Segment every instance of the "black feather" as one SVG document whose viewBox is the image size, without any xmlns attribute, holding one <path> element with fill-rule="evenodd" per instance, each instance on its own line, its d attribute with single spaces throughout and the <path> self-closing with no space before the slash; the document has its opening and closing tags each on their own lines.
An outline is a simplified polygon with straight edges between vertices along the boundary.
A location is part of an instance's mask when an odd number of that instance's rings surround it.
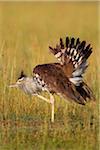
<svg viewBox="0 0 100 150">
<path fill-rule="evenodd" d="M 57 53 L 57 49 L 55 48 L 51 48 L 53 47 L 49 46 L 50 51 L 55 55 Z"/>
<path fill-rule="evenodd" d="M 73 48 L 74 47 L 74 43 L 75 39 L 73 38 L 71 38 L 70 48 Z"/>
<path fill-rule="evenodd" d="M 80 39 L 78 38 L 77 37 L 76 44 L 74 47 L 74 48 L 78 48 L 77 47 L 80 43 Z"/>
<path fill-rule="evenodd" d="M 66 46 L 68 49 L 69 43 L 69 37 L 66 37 Z"/>
<path fill-rule="evenodd" d="M 60 38 L 60 43 L 61 49 L 64 49 L 64 44 L 62 38 Z"/>
<path fill-rule="evenodd" d="M 20 79 L 24 77 L 28 77 L 24 74 L 24 71 L 22 70 L 19 78 L 17 79 Z"/>
<path fill-rule="evenodd" d="M 81 83 L 80 86 L 76 86 L 76 89 L 84 99 L 86 101 L 87 96 L 89 99 L 90 97 L 90 96 L 88 92 L 83 88 L 83 83 Z"/>
<path fill-rule="evenodd" d="M 84 55 L 90 50 L 90 43 L 82 52 L 83 56 Z"/>
<path fill-rule="evenodd" d="M 81 52 L 82 50 L 82 45 L 83 47 L 82 43 L 82 41 L 78 46 L 77 50 Z"/>
<path fill-rule="evenodd" d="M 90 48 L 90 44 L 88 45 L 87 46 L 85 50 L 86 51 Z"/>
<path fill-rule="evenodd" d="M 82 50 L 84 50 L 86 43 L 86 41 L 82 41 L 81 46 L 82 46 Z"/>
<path fill-rule="evenodd" d="M 88 49 L 90 50 L 85 54 L 85 59 L 89 59 L 87 58 L 91 55 L 92 51 L 92 48 Z"/>
</svg>

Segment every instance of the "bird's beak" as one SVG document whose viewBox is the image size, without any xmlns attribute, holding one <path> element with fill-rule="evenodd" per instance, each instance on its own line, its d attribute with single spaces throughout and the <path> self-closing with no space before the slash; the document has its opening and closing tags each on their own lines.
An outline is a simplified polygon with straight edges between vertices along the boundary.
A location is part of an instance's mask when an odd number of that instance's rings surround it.
<svg viewBox="0 0 100 150">
<path fill-rule="evenodd" d="M 18 87 L 18 85 L 16 83 L 14 84 L 9 85 L 10 88 Z"/>
</svg>

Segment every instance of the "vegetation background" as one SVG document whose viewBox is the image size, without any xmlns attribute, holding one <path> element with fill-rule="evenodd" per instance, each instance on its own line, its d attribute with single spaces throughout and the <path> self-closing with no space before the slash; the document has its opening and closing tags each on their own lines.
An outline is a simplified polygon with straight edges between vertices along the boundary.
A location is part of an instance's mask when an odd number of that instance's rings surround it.
<svg viewBox="0 0 100 150">
<path fill-rule="evenodd" d="M 0 149 L 3 150 L 99 150 L 99 120 L 98 112 L 99 98 L 100 95 L 99 90 L 99 64 L 100 66 L 99 58 L 99 31 L 98 27 L 99 19 L 99 2 L 0 2 Z M 82 106 L 62 100 L 57 96 L 55 96 L 56 100 L 55 109 L 55 123 L 52 124 L 50 121 L 51 109 L 50 105 L 34 97 L 30 97 L 26 95 L 21 91 L 16 89 L 9 89 L 8 86 L 11 83 L 15 82 L 19 75 L 22 68 L 25 72 L 25 73 L 31 76 L 33 67 L 34 67 L 38 64 L 44 63 L 55 62 L 55 58 L 49 52 L 48 47 L 49 45 L 54 46 L 58 42 L 60 37 L 64 39 L 66 35 L 71 36 L 78 37 L 82 40 L 86 39 L 87 43 L 92 43 L 93 49 L 93 53 L 89 60 L 90 66 L 89 66 L 85 75 L 85 79 L 86 81 L 93 91 L 96 98 L 96 103 L 90 102 L 86 106 Z"/>
</svg>

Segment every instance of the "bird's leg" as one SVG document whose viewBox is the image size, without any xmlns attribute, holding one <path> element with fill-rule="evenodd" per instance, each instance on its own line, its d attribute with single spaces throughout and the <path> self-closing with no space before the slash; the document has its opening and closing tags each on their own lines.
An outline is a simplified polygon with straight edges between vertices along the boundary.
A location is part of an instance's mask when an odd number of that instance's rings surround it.
<svg viewBox="0 0 100 150">
<path fill-rule="evenodd" d="M 43 100 L 51 104 L 52 106 L 52 111 L 51 118 L 51 122 L 54 122 L 54 98 L 52 94 L 50 92 L 50 100 L 40 95 L 38 95 L 36 96 Z"/>
<path fill-rule="evenodd" d="M 52 112 L 51 117 L 51 121 L 54 122 L 54 98 L 52 94 L 50 92 L 50 102 L 52 106 Z"/>
<path fill-rule="evenodd" d="M 40 95 L 38 95 L 36 96 L 43 100 L 49 103 L 51 103 L 50 100 Z"/>
<path fill-rule="evenodd" d="M 41 99 L 49 103 L 51 103 L 49 99 L 46 98 L 41 95 L 37 94 L 33 94 L 33 96 L 36 96 Z M 30 109 L 32 106 L 31 104 Z"/>
</svg>

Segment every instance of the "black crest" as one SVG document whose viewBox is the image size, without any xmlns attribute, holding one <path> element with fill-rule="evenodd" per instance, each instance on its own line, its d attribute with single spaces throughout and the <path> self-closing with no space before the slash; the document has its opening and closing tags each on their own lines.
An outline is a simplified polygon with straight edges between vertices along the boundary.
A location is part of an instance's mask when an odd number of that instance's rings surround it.
<svg viewBox="0 0 100 150">
<path fill-rule="evenodd" d="M 20 79 L 24 77 L 28 77 L 24 74 L 24 71 L 22 70 L 19 78 L 17 79 Z"/>
</svg>

